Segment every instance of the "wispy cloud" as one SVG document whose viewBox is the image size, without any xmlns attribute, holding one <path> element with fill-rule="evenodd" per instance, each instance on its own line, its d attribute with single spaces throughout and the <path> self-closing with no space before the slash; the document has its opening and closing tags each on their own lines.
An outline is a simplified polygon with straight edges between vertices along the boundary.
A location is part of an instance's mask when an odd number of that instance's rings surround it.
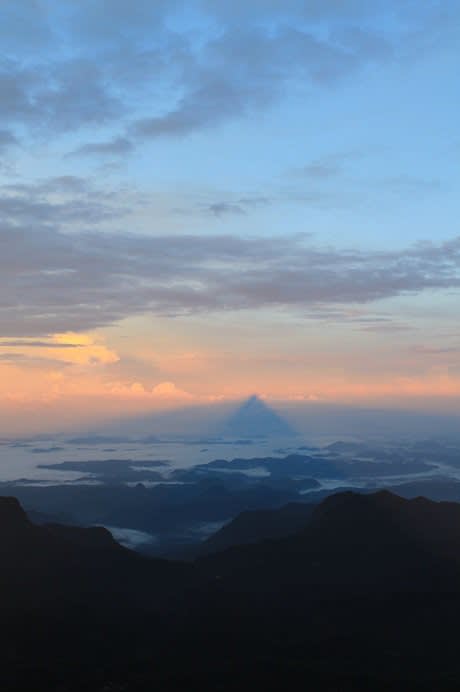
<svg viewBox="0 0 460 692">
<path fill-rule="evenodd" d="M 0 222 L 4 224 L 18 225 L 30 223 L 36 227 L 50 224 L 54 227 L 63 224 L 96 224 L 110 219 L 119 218 L 128 212 L 128 208 L 119 202 L 116 191 L 106 191 L 92 184 L 87 180 L 78 176 L 66 175 L 25 183 L 10 183 L 0 186 Z"/>
<path fill-rule="evenodd" d="M 244 215 L 255 209 L 269 205 L 272 201 L 269 197 L 263 196 L 241 197 L 231 201 L 227 200 L 215 200 L 205 204 L 198 205 L 198 210 L 205 213 L 218 218 L 230 215 Z"/>
<path fill-rule="evenodd" d="M 88 143 L 80 146 L 68 154 L 68 156 L 100 156 L 104 157 L 109 156 L 121 156 L 130 153 L 134 148 L 133 142 L 126 137 L 119 136 L 107 140 Z"/>
<path fill-rule="evenodd" d="M 79 347 L 79 344 L 71 343 L 62 343 L 42 340 L 20 339 L 8 339 L 4 340 L 0 340 L 0 347 L 16 348 L 20 347 L 31 348 L 59 348 L 57 349 L 66 348 L 74 348 Z"/>
<path fill-rule="evenodd" d="M 138 236 L 133 234 L 63 233 L 52 228 L 1 226 L 0 233 L 1 250 L 0 257 L 0 318 L 3 336 L 37 336 L 51 333 L 88 329 L 113 323 L 129 315 L 149 312 L 173 315 L 210 311 L 224 311 L 271 307 L 297 312 L 330 310 L 338 306 L 374 303 L 383 299 L 430 290 L 458 289 L 460 285 L 460 237 L 441 244 L 428 243 L 417 244 L 400 251 L 387 252 L 348 250 L 317 246 L 309 236 L 260 237 L 181 235 Z"/>
</svg>

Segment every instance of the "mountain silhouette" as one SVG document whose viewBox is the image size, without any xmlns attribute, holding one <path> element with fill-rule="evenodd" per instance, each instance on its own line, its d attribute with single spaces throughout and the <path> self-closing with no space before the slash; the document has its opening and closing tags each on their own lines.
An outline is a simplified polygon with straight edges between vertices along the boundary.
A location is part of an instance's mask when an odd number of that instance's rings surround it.
<svg viewBox="0 0 460 692">
<path fill-rule="evenodd" d="M 303 599 L 305 590 L 313 589 L 324 594 L 380 593 L 430 591 L 435 588 L 457 589 L 457 581 L 460 576 L 460 505 L 446 502 L 437 503 L 423 498 L 406 500 L 387 491 L 380 491 L 367 496 L 349 491 L 328 497 L 315 508 L 306 526 L 295 534 L 276 540 L 268 540 L 252 545 L 239 545 L 200 559 L 205 569 L 220 574 L 222 583 L 230 590 L 245 592 L 262 588 L 267 592 L 284 594 L 283 598 Z"/>
<path fill-rule="evenodd" d="M 169 690 L 198 689 L 203 690 L 304 689 L 306 679 L 309 688 L 317 690 L 459 690 L 458 623 L 460 619 L 460 505 L 417 498 L 409 501 L 383 491 L 367 495 L 348 492 L 333 495 L 314 507 L 287 506 L 277 513 L 247 514 L 233 524 L 230 540 L 271 536 L 268 540 L 231 547 L 188 564 L 145 558 L 119 546 L 105 530 L 33 524 L 14 498 L 0 498 L 0 586 L 2 689 L 15 692 L 24 689 L 69 690 Z"/>
<path fill-rule="evenodd" d="M 294 436 L 296 433 L 292 427 L 275 411 L 256 395 L 251 395 L 225 422 L 222 429 L 222 433 L 233 437 L 250 438 L 260 437 L 264 438 L 269 437 L 287 437 Z"/>
<path fill-rule="evenodd" d="M 256 543 L 269 539 L 278 539 L 297 532 L 306 526 L 315 508 L 314 504 L 306 504 L 292 502 L 279 508 L 262 510 L 248 510 L 241 513 L 234 519 L 225 525 L 201 544 L 198 549 L 199 556 L 223 551 L 229 547 Z"/>
<path fill-rule="evenodd" d="M 50 524 L 38 526 L 32 523 L 17 500 L 10 497 L 1 497 L 0 503 L 0 610 L 31 609 L 49 613 L 61 608 L 83 604 L 87 607 L 111 607 L 114 601 L 128 608 L 140 605 L 154 607 L 160 596 L 183 584 L 182 575 L 189 571 L 179 563 L 173 563 L 163 560 L 149 560 L 123 547 L 115 541 L 110 532 L 102 527 L 87 528 Z"/>
</svg>

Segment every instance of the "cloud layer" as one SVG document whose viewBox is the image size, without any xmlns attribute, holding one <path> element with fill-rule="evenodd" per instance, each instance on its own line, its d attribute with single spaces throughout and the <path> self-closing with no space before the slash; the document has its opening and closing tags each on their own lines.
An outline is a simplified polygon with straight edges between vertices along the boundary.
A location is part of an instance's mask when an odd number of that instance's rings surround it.
<svg viewBox="0 0 460 692">
<path fill-rule="evenodd" d="M 225 0 L 217 3 L 204 0 L 157 2 L 112 0 L 108 19 L 107 4 L 101 0 L 78 2 L 61 0 L 58 12 L 54 2 L 44 0 L 34 3 L 21 0 L 2 6 L 0 36 L 4 50 L 0 65 L 0 123 L 39 137 L 52 131 L 54 137 L 81 129 L 95 131 L 72 151 L 86 155 L 125 155 L 142 139 L 184 136 L 251 113 L 283 99 L 294 84 L 304 92 L 312 85 L 331 86 L 372 65 L 406 59 L 437 45 L 439 24 L 448 25 L 456 15 L 455 3 L 445 2 L 442 8 L 431 2 L 413 4 L 410 0 L 366 3 L 358 0 L 309 2 L 298 0 L 243 3 Z M 0 133 L 0 147 L 15 141 L 15 132 Z M 93 138 L 104 125 L 115 128 L 113 133 L 98 139 Z"/>
<path fill-rule="evenodd" d="M 0 319 L 3 337 L 39 336 L 51 333 L 92 329 L 113 323 L 131 315 L 147 313 L 171 315 L 260 308 L 280 308 L 298 313 L 321 314 L 343 306 L 369 303 L 396 296 L 430 290 L 458 289 L 460 285 L 460 236 L 443 244 L 417 244 L 401 251 L 385 252 L 321 248 L 308 236 L 243 237 L 239 236 L 169 235 L 146 236 L 95 232 L 65 233 L 50 226 L 34 227 L 3 224 L 0 228 Z"/>
</svg>

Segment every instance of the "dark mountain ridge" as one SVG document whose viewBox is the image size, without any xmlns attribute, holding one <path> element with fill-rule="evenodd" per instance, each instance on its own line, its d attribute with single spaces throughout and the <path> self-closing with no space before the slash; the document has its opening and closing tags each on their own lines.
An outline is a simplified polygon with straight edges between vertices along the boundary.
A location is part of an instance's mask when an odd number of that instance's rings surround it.
<svg viewBox="0 0 460 692">
<path fill-rule="evenodd" d="M 99 690 L 198 689 L 202 690 L 297 689 L 306 685 L 319 690 L 458 689 L 460 670 L 457 649 L 460 614 L 460 505 L 417 498 L 408 501 L 384 491 L 364 496 L 348 491 L 327 498 L 300 521 L 299 529 L 290 535 L 226 549 L 187 565 L 145 558 L 118 546 L 107 531 L 50 525 L 34 526 L 14 498 L 0 498 L 0 611 L 2 615 L 4 689 Z M 267 521 L 276 529 L 275 512 Z M 284 520 L 292 508 L 277 513 Z"/>
<path fill-rule="evenodd" d="M 17 500 L 13 498 L 0 498 L 0 561 L 2 568 L 0 575 L 0 609 L 30 609 L 48 611 L 85 603 L 87 607 L 111 607 L 115 598 L 121 607 L 131 608 L 141 603 L 146 607 L 156 607 L 160 601 L 159 592 L 163 594 L 165 600 L 175 589 L 189 570 L 185 565 L 161 560 L 149 560 L 120 546 L 113 538 L 109 531 L 101 527 L 85 528 L 51 524 L 38 526 L 31 522 Z"/>
<path fill-rule="evenodd" d="M 267 539 L 282 538 L 296 532 L 305 527 L 315 508 L 315 504 L 299 503 L 292 502 L 278 509 L 256 510 L 250 510 L 243 512 L 203 542 L 198 548 L 198 554 L 203 555 L 222 551 L 233 546 L 257 543 Z"/>
<path fill-rule="evenodd" d="M 335 593 L 392 592 L 430 591 L 442 588 L 458 590 L 460 574 L 460 505 L 452 503 L 437 503 L 421 498 L 406 500 L 384 490 L 373 494 L 365 495 L 349 492 L 330 496 L 315 508 L 308 523 L 298 532 L 282 538 L 263 541 L 254 545 L 236 546 L 219 553 L 202 558 L 199 562 L 206 571 L 218 574 L 222 587 L 232 592 L 256 590 L 275 593 L 281 589 L 296 601 L 304 599 L 305 588 L 313 588 L 324 597 Z"/>
<path fill-rule="evenodd" d="M 212 553 L 199 559 L 195 566 L 144 557 L 120 546 L 105 528 L 83 528 L 54 524 L 34 525 L 15 498 L 0 498 L 0 556 L 3 566 L 3 595 L 14 592 L 18 583 L 29 579 L 33 588 L 46 590 L 53 580 L 58 584 L 58 593 L 63 596 L 82 584 L 96 593 L 101 586 L 100 574 L 112 570 L 109 589 L 124 590 L 127 600 L 132 584 L 136 582 L 135 594 L 143 600 L 142 588 L 148 584 L 147 593 L 152 594 L 152 582 L 168 583 L 170 587 L 188 589 L 187 579 L 196 584 L 217 574 L 225 590 L 252 589 L 279 589 L 281 584 L 314 585 L 322 590 L 376 588 L 388 590 L 430 589 L 443 579 L 448 581 L 460 575 L 460 504 L 446 502 L 434 502 L 420 497 L 408 501 L 385 490 L 373 494 L 341 493 L 330 496 L 318 505 L 292 503 L 277 510 L 244 512 L 204 542 L 204 553 Z M 148 602 L 156 600 L 150 595 Z"/>
</svg>

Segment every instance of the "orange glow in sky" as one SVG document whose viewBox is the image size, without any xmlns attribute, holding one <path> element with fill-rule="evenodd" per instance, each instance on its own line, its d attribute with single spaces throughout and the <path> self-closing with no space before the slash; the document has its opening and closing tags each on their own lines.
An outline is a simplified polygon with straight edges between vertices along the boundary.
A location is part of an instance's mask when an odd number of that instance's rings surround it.
<svg viewBox="0 0 460 692">
<path fill-rule="evenodd" d="M 219 348 L 223 335 L 218 329 L 207 350 L 199 350 L 198 343 L 185 344 L 183 339 L 176 341 L 177 333 L 168 334 L 163 322 L 162 331 L 153 336 L 147 330 L 139 335 L 132 324 L 131 340 L 123 339 L 113 330 L 95 333 L 63 333 L 39 340 L 2 340 L 0 368 L 0 410 L 4 413 L 2 435 L 13 429 L 23 431 L 22 418 L 26 429 L 34 412 L 43 411 L 43 429 L 50 425 L 58 428 L 68 426 L 76 416 L 84 420 L 101 420 L 111 416 L 145 412 L 180 406 L 239 399 L 256 392 L 269 400 L 302 401 L 359 405 L 424 406 L 425 400 L 437 400 L 440 408 L 446 408 L 460 396 L 460 374 L 451 371 L 445 361 L 428 354 L 422 349 L 396 354 L 393 349 L 380 351 L 378 363 L 364 353 L 361 362 L 356 363 L 356 353 L 313 346 L 313 333 L 308 336 L 310 351 L 303 352 L 302 343 L 293 351 L 291 339 L 287 348 L 281 350 L 277 337 L 261 354 L 243 350 L 245 344 L 231 339 L 231 328 L 227 333 L 227 349 L 223 351 Z M 47 410 L 53 412 L 50 421 L 45 414 Z"/>
</svg>

